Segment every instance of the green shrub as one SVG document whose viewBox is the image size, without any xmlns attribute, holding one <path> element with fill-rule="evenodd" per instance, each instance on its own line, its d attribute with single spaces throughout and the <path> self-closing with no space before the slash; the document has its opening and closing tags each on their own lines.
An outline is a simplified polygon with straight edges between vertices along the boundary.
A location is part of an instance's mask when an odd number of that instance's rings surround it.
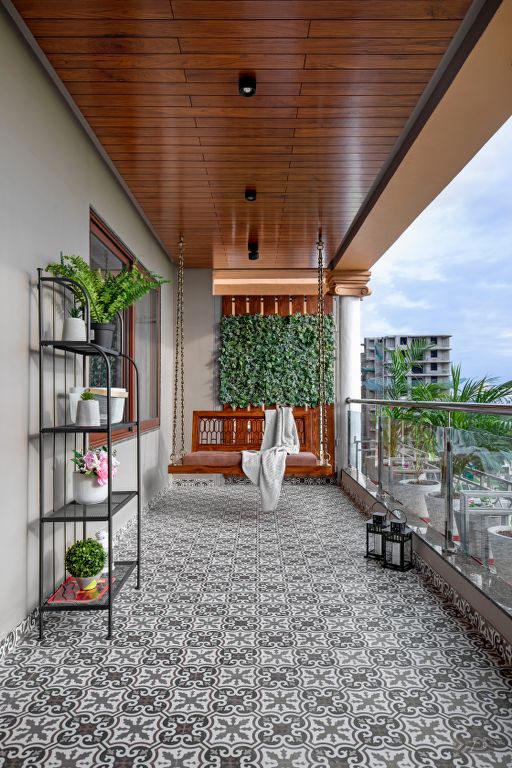
<svg viewBox="0 0 512 768">
<path fill-rule="evenodd" d="M 220 380 L 220 399 L 222 403 L 240 407 L 265 404 L 318 405 L 318 364 L 317 315 L 265 316 L 247 314 L 223 317 L 221 327 L 221 349 L 219 358 Z M 334 323 L 331 315 L 325 315 L 326 356 L 326 398 L 329 403 L 334 402 Z"/>
<path fill-rule="evenodd" d="M 66 552 L 65 563 L 67 571 L 74 577 L 84 578 L 95 576 L 103 569 L 105 562 L 105 552 L 101 544 L 97 541 L 93 539 L 86 539 L 75 542 Z"/>
</svg>

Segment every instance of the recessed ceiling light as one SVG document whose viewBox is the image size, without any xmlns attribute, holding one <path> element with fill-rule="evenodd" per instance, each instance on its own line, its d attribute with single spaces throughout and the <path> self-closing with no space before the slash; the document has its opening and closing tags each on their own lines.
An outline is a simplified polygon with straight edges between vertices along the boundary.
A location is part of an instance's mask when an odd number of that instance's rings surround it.
<svg viewBox="0 0 512 768">
<path fill-rule="evenodd" d="M 258 260 L 259 256 L 258 243 L 256 242 L 249 242 L 248 247 L 248 257 L 250 261 Z"/>
<path fill-rule="evenodd" d="M 250 74 L 245 74 L 239 76 L 239 92 L 241 96 L 248 97 L 255 95 L 256 91 L 256 79 L 254 75 Z"/>
<path fill-rule="evenodd" d="M 248 187 L 245 190 L 245 199 L 248 201 L 255 201 L 257 196 L 256 188 Z"/>
</svg>

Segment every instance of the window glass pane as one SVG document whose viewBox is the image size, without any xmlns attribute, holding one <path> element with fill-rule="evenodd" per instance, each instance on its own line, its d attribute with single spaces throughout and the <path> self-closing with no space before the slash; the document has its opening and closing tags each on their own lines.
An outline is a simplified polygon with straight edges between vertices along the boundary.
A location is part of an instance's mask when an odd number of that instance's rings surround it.
<svg viewBox="0 0 512 768">
<path fill-rule="evenodd" d="M 90 264 L 93 269 L 100 269 L 104 272 L 107 270 L 111 272 L 117 272 L 121 270 L 123 266 L 123 261 L 114 253 L 95 235 L 91 233 L 90 240 Z M 99 387 L 106 387 L 107 383 L 105 364 L 102 358 L 91 357 L 90 364 L 90 386 Z M 111 383 L 113 387 L 124 387 L 124 366 L 121 358 L 110 357 L 111 373 Z M 117 321 L 113 345 L 115 349 L 120 349 L 119 328 L 119 324 Z M 128 320 L 127 313 L 124 313 L 124 321 L 125 329 Z"/>
<path fill-rule="evenodd" d="M 140 415 L 142 421 L 158 417 L 158 329 L 159 291 L 151 291 L 136 303 L 135 308 L 135 360 L 139 368 L 140 384 Z"/>
</svg>

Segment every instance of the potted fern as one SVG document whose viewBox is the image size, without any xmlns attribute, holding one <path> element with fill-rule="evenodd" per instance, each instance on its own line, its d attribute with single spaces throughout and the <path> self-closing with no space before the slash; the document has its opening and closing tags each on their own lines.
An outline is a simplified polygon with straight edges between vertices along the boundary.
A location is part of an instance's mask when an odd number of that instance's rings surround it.
<svg viewBox="0 0 512 768">
<path fill-rule="evenodd" d="M 91 327 L 94 331 L 94 340 L 96 344 L 108 349 L 112 347 L 115 325 L 113 321 L 118 313 L 124 311 L 149 292 L 156 289 L 168 281 L 154 273 L 139 270 L 135 262 L 132 268 L 124 267 L 117 273 L 105 272 L 99 269 L 92 269 L 84 259 L 75 255 L 62 255 L 59 262 L 48 264 L 46 270 L 55 276 L 74 280 L 86 291 L 90 301 Z M 84 301 L 80 291 L 76 289 L 75 296 L 78 301 Z"/>
</svg>

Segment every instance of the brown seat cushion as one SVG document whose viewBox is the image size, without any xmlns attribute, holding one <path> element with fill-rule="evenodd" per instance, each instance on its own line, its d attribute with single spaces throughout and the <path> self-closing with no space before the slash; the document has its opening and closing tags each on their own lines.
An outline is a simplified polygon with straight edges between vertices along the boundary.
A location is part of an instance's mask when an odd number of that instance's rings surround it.
<svg viewBox="0 0 512 768">
<path fill-rule="evenodd" d="M 241 465 L 241 452 L 237 451 L 219 451 L 213 450 L 211 451 L 200 451 L 186 454 L 183 459 L 183 465 L 193 466 L 204 465 L 202 466 L 228 467 Z"/>
<path fill-rule="evenodd" d="M 228 467 L 241 465 L 241 452 L 235 451 L 200 451 L 186 454 L 183 459 L 183 465 L 192 466 L 199 466 Z M 316 466 L 317 462 L 316 456 L 312 453 L 306 452 L 287 456 L 286 466 Z"/>
</svg>

